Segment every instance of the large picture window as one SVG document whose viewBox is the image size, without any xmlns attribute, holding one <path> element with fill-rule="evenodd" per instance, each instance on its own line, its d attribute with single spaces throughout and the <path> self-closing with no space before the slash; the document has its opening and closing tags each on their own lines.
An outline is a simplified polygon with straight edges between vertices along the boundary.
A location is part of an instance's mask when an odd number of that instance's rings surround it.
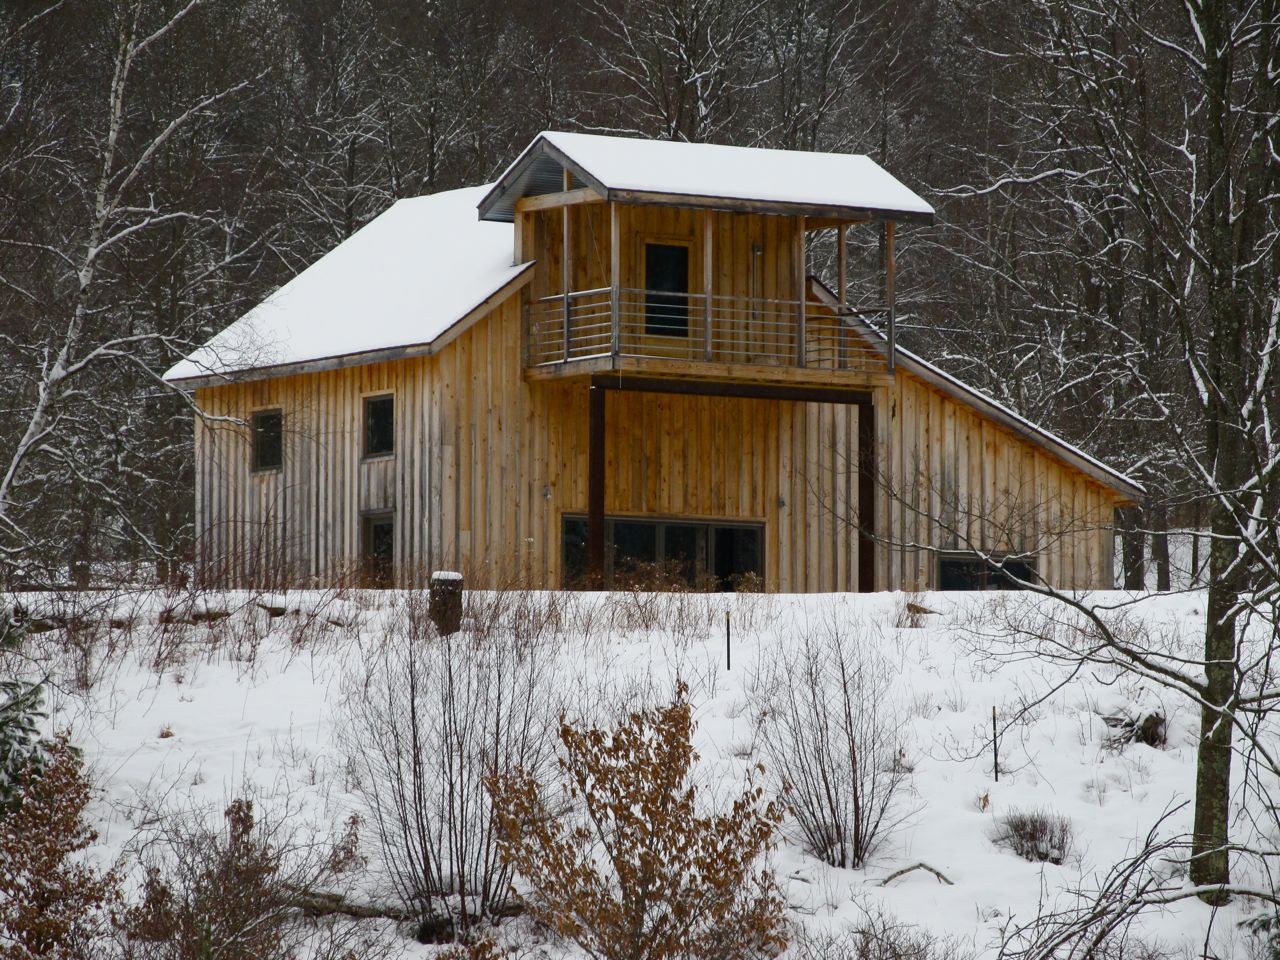
<svg viewBox="0 0 1280 960">
<path fill-rule="evenodd" d="M 687 337 L 689 332 L 689 246 L 677 244 L 645 243 L 645 327 L 647 335 L 655 335 Z"/>
<path fill-rule="evenodd" d="M 605 522 L 605 582 L 610 586 L 681 584 L 700 589 L 718 590 L 761 589 L 764 575 L 763 524 L 752 524 L 606 517 Z M 582 582 L 587 572 L 587 519 L 580 516 L 565 516 L 563 523 L 563 577 L 565 586 L 572 587 Z"/>
<path fill-rule="evenodd" d="M 252 448 L 252 468 L 256 471 L 279 469 L 283 464 L 283 416 L 280 410 L 264 410 L 253 412 L 251 420 Z"/>
</svg>

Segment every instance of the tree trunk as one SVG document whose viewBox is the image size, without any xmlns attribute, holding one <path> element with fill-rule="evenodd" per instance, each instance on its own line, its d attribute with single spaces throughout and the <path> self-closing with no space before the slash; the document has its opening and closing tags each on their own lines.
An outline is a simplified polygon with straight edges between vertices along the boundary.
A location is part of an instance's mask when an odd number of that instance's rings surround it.
<svg viewBox="0 0 1280 960">
<path fill-rule="evenodd" d="M 1166 503 L 1160 502 L 1150 505 L 1147 512 L 1147 524 L 1151 538 L 1151 555 L 1157 578 L 1156 589 L 1161 592 L 1171 591 L 1171 576 L 1168 531 L 1168 511 Z"/>
<path fill-rule="evenodd" d="M 1139 591 L 1145 589 L 1145 535 L 1140 526 L 1140 509 L 1130 507 L 1117 511 L 1122 544 L 1123 584 L 1126 590 Z"/>
<path fill-rule="evenodd" d="M 1207 705 L 1201 709 L 1201 729 L 1196 768 L 1196 793 L 1190 878 L 1197 886 L 1229 883 L 1228 830 L 1232 751 L 1232 725 L 1229 713 L 1234 687 L 1236 643 L 1235 591 L 1230 587 L 1234 579 L 1229 572 L 1236 559 L 1234 542 L 1226 537 L 1214 540 L 1211 548 L 1205 644 Z M 1228 898 L 1224 893 L 1205 894 L 1202 899 L 1215 904 L 1225 903 Z M 1234 528 L 1234 520 L 1227 514 L 1225 524 L 1214 522 L 1215 531 Z M 1215 522 L 1225 510 L 1215 506 Z"/>
</svg>

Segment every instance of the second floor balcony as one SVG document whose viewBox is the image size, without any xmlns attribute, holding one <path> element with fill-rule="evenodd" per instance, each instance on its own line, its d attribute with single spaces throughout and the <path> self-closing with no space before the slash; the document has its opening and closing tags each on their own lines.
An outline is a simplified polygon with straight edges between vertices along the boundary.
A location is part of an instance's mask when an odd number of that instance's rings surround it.
<svg viewBox="0 0 1280 960">
<path fill-rule="evenodd" d="M 526 320 L 526 366 L 536 378 L 570 376 L 622 369 L 662 374 L 738 379 L 804 381 L 868 385 L 885 380 L 889 374 L 888 350 L 883 339 L 870 332 L 867 325 L 883 319 L 887 310 L 861 310 L 813 298 L 804 301 L 644 289 L 604 287 L 536 298 L 529 304 Z"/>
</svg>

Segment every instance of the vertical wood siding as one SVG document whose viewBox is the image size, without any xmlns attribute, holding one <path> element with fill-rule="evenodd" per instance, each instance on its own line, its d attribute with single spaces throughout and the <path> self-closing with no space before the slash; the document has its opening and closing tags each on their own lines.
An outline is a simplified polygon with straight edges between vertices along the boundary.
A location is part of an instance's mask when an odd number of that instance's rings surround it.
<svg viewBox="0 0 1280 960">
<path fill-rule="evenodd" d="M 524 380 L 521 298 L 511 297 L 434 356 L 199 389 L 195 398 L 208 417 L 196 425 L 198 554 L 206 577 L 223 582 L 328 582 L 353 570 L 359 559 L 362 514 L 394 511 L 397 579 L 420 584 L 431 569 L 460 569 L 477 585 L 559 586 L 562 517 L 587 508 L 587 386 L 585 381 Z M 763 522 L 767 589 L 781 592 L 857 589 L 858 407 L 835 404 L 612 392 L 608 398 L 605 509 L 610 514 Z M 1111 585 L 1111 525 L 1116 496 L 1092 479 L 900 369 L 892 383 L 873 383 L 878 463 L 876 589 L 928 589 L 936 584 L 938 550 L 1031 551 L 1049 582 L 1068 589 Z M 720 213 L 714 221 L 715 293 L 794 299 L 796 218 Z M 638 247 L 645 237 L 686 237 L 691 241 L 691 275 L 702 277 L 697 212 L 658 208 L 622 209 L 624 285 L 640 286 Z M 608 284 L 609 222 L 605 204 L 574 208 L 575 286 L 584 289 Z M 559 214 L 546 212 L 522 217 L 522 249 L 544 253 L 527 297 L 559 293 Z M 284 412 L 285 460 L 282 470 L 251 473 L 247 419 L 253 410 L 273 408 Z M 395 455 L 370 461 L 361 457 L 362 398 L 388 392 L 395 395 Z"/>
</svg>

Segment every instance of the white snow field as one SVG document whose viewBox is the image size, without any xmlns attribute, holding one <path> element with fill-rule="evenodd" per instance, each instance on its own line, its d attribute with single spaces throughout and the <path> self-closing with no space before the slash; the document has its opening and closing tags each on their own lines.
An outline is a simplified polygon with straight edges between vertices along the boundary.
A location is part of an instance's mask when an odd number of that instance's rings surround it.
<svg viewBox="0 0 1280 960">
<path fill-rule="evenodd" d="M 749 767 L 764 759 L 761 704 L 769 665 L 804 642 L 840 632 L 887 660 L 891 684 L 880 709 L 895 714 L 906 784 L 895 812 L 903 818 L 861 869 L 833 869 L 806 853 L 792 829 L 772 856 L 795 922 L 812 931 L 842 928 L 878 905 L 904 922 L 957 938 L 978 956 L 993 956 L 1003 927 L 1032 919 L 1040 906 L 1068 906 L 1074 889 L 1089 889 L 1110 866 L 1133 852 L 1162 815 L 1166 835 L 1190 829 L 1197 714 L 1180 696 L 1113 668 L 1093 666 L 1068 679 L 1069 669 L 1028 655 L 1029 641 L 1001 642 L 1007 627 L 1062 608 L 1049 601 L 1019 594 L 801 595 L 523 594 L 525 632 L 529 609 L 551 608 L 554 614 L 530 643 L 555 678 L 552 711 L 610 711 L 666 701 L 677 678 L 687 682 L 696 720 L 697 775 L 710 796 L 730 797 Z M 128 594 L 111 600 L 116 624 L 59 652 L 50 698 L 51 727 L 71 729 L 101 794 L 93 807 L 101 860 L 110 862 L 137 841 L 145 807 L 204 811 L 215 824 L 231 798 L 249 795 L 263 814 L 290 816 L 297 829 L 333 834 L 361 803 L 336 733 L 344 714 L 344 692 L 410 600 L 395 592 L 294 592 L 271 596 L 219 592 L 185 599 L 153 594 Z M 1147 913 L 1134 933 L 1175 955 L 1247 956 L 1240 920 L 1261 908 L 1246 897 L 1219 911 L 1189 899 Z M 1015 809 L 1043 809 L 1069 818 L 1074 839 L 1061 865 L 1027 862 L 991 840 L 999 817 Z M 1193 650 L 1203 631 L 1204 594 L 1142 596 L 1126 615 L 1168 648 Z M 1168 746 L 1110 745 L 1104 715 L 1154 710 L 1168 717 Z M 372 903 L 387 898 L 379 878 L 376 841 L 367 828 L 360 841 L 371 866 L 348 880 L 347 896 Z M 575 955 L 571 946 L 542 939 L 519 919 L 500 927 L 501 936 L 554 957 Z M 231 615 L 189 625 L 157 625 L 158 611 L 177 602 L 182 619 L 203 609 Z M 470 594 L 464 637 L 480 607 L 498 611 L 515 596 Z M 993 706 L 1001 727 L 999 783 L 993 777 L 990 739 Z M 892 872 L 920 861 L 947 877 L 949 886 L 921 868 L 881 885 Z M 409 956 L 430 956 L 441 948 L 401 941 Z M 732 665 L 726 669 L 725 611 L 732 626 Z M 1095 602 L 1120 605 L 1133 597 L 1095 593 Z M 59 631 L 28 638 L 51 649 Z M 1235 829 L 1245 831 L 1248 809 L 1240 806 Z M 912 616 L 907 601 L 934 612 Z M 1180 865 L 1167 864 L 1176 885 Z"/>
</svg>

